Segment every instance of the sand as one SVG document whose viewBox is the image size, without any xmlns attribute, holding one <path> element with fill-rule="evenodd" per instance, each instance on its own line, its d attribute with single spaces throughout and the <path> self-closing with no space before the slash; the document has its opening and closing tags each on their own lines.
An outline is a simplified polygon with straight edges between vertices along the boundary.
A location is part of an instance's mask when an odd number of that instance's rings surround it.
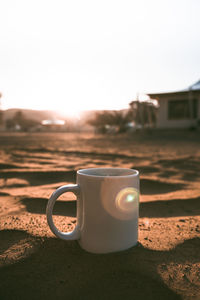
<svg viewBox="0 0 200 300">
<path fill-rule="evenodd" d="M 148 299 L 200 299 L 200 163 L 200 132 L 153 132 L 151 133 L 138 133 L 126 135 L 105 135 L 58 133 L 0 133 L 0 292 L 0 299 Z M 141 186 L 139 232 L 139 241 L 137 246 L 122 252 L 100 255 L 84 252 L 76 241 L 67 242 L 60 240 L 53 235 L 47 225 L 45 211 L 48 198 L 55 189 L 63 184 L 76 183 L 76 170 L 89 167 L 103 167 L 105 166 L 133 168 L 140 170 Z M 55 222 L 60 230 L 72 230 L 76 223 L 76 202 L 73 194 L 66 194 L 57 201 L 55 208 Z"/>
</svg>

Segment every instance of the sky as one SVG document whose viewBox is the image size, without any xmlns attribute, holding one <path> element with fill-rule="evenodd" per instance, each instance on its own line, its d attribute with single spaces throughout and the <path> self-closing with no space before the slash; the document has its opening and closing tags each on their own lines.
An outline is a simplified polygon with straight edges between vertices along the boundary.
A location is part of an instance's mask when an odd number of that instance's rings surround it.
<svg viewBox="0 0 200 300">
<path fill-rule="evenodd" d="M 78 111 L 92 109 L 120 109 L 127 108 L 130 102 L 135 99 L 138 94 L 142 100 L 146 93 L 178 90 L 187 87 L 200 79 L 200 17 L 200 0 L 194 0 L 119 0 L 33 0 L 0 0 L 0 93 L 2 93 L 1 104 L 3 109 L 12 108 L 23 108 L 57 110 L 70 115 L 76 114 Z"/>
</svg>

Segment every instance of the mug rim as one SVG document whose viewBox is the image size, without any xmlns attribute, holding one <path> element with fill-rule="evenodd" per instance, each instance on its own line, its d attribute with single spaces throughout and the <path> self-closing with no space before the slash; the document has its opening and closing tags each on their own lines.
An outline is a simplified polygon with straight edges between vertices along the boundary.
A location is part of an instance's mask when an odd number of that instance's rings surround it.
<svg viewBox="0 0 200 300">
<path fill-rule="evenodd" d="M 93 168 L 81 169 L 77 171 L 77 174 L 83 176 L 97 178 L 117 178 L 115 179 L 122 177 L 120 178 L 133 177 L 137 177 L 139 175 L 139 171 L 135 169 L 125 168 L 121 168 L 117 167 L 117 168 L 110 167 L 106 167 L 104 168 Z M 94 174 L 90 174 L 85 172 L 92 171 L 96 171 L 99 170 L 104 171 L 102 170 L 109 171 L 127 171 L 127 174 L 119 175 L 112 175 L 106 174 L 108 175 Z M 128 173 L 129 171 L 129 175 Z"/>
</svg>

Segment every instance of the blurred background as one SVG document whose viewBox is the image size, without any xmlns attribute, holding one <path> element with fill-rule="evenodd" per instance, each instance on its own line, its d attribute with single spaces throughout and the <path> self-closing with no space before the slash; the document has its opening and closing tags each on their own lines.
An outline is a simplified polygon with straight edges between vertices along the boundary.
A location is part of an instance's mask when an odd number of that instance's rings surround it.
<svg viewBox="0 0 200 300">
<path fill-rule="evenodd" d="M 200 9 L 200 4 L 198 0 L 171 1 L 146 0 L 136 1 L 107 1 L 95 2 L 87 0 L 83 1 L 35 1 L 29 4 L 26 0 L 15 1 L 1 1 L 0 36 L 0 74 L 1 112 L 0 121 L 1 130 L 38 130 L 59 128 L 64 131 L 71 130 L 87 130 L 92 129 L 87 125 L 92 125 L 94 130 L 107 131 L 121 131 L 126 129 L 115 128 L 117 122 L 123 121 L 128 129 L 144 127 L 195 127 L 200 116 L 199 93 L 193 94 L 190 87 L 199 80 L 200 62 L 199 58 L 200 46 L 199 32 L 200 22 L 198 14 Z M 168 115 L 168 107 L 166 103 L 170 100 L 174 100 L 169 109 L 178 111 Z M 163 93 L 182 91 L 182 94 L 172 95 L 163 98 Z M 110 111 L 104 116 L 95 113 L 106 110 Z M 186 121 L 190 118 L 195 118 L 196 122 Z M 104 123 L 102 126 L 95 124 L 95 117 L 97 123 Z M 161 104 L 161 113 L 156 113 Z M 188 93 L 183 94 L 184 89 L 188 89 Z M 164 124 L 159 120 L 166 118 Z M 171 119 L 170 125 L 167 119 Z"/>
</svg>

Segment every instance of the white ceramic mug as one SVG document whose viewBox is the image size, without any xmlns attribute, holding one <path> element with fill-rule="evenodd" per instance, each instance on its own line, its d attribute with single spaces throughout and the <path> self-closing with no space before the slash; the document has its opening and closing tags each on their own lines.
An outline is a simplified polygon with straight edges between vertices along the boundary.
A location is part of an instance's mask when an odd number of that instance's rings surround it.
<svg viewBox="0 0 200 300">
<path fill-rule="evenodd" d="M 60 187 L 53 193 L 48 202 L 46 211 L 48 224 L 53 233 L 58 237 L 64 240 L 77 240 L 82 248 L 89 252 L 96 253 L 106 253 L 119 251 L 127 249 L 137 244 L 138 236 L 139 195 L 139 173 L 137 170 L 121 168 L 90 168 L 77 171 L 77 184 L 73 185 L 65 185 Z M 62 232 L 57 229 L 53 222 L 52 214 L 55 202 L 60 195 L 67 192 L 73 192 L 77 197 L 77 224 L 75 228 L 72 232 Z"/>
</svg>

